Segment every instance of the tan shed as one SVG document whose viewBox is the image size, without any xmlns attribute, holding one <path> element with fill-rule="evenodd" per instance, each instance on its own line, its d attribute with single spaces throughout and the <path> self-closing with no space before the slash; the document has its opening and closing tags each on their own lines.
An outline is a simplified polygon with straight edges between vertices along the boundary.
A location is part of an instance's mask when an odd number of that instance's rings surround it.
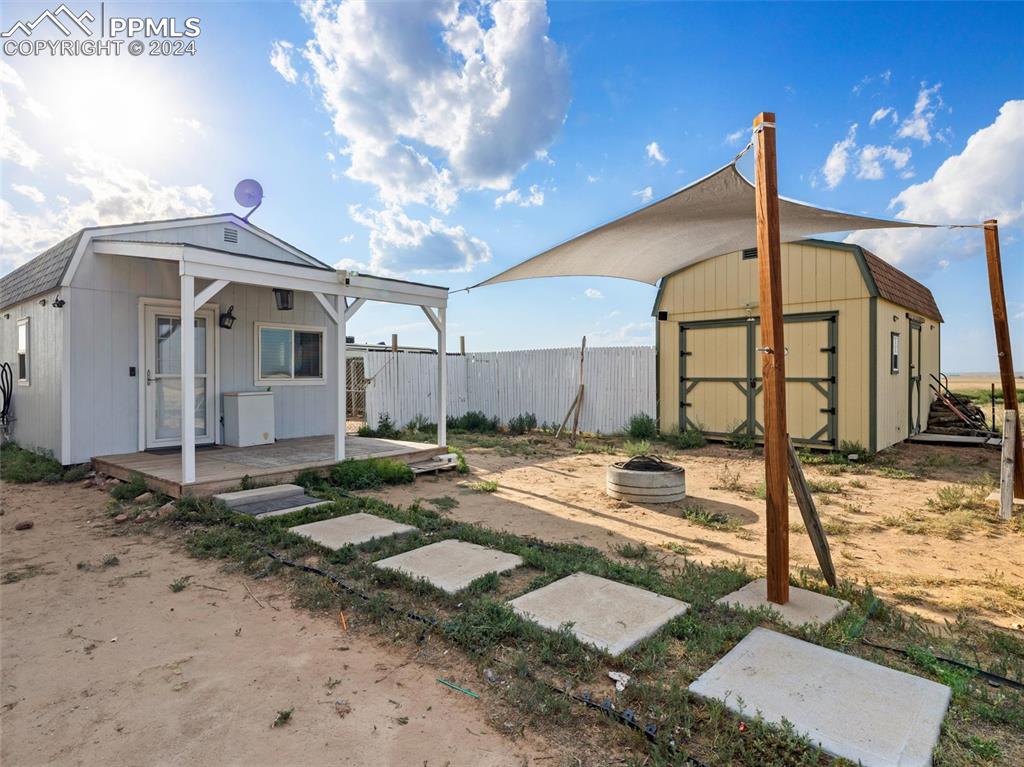
<svg viewBox="0 0 1024 767">
<path fill-rule="evenodd" d="M 932 394 L 928 384 L 939 375 L 941 314 L 929 289 L 858 245 L 818 240 L 805 240 L 782 245 L 785 324 L 788 430 L 797 444 L 837 449 L 841 442 L 857 443 L 875 452 L 926 429 Z M 659 424 L 663 432 L 696 427 L 712 439 L 748 435 L 759 441 L 763 433 L 758 286 L 757 251 L 752 248 L 699 262 L 663 279 L 653 311 L 657 319 Z"/>
</svg>

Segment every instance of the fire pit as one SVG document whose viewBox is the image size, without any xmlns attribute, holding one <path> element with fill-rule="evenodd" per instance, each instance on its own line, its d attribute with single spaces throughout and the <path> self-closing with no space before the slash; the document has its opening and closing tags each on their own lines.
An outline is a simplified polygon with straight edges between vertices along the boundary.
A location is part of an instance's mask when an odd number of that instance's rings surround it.
<svg viewBox="0 0 1024 767">
<path fill-rule="evenodd" d="M 656 456 L 640 455 L 623 462 L 614 463 L 607 468 L 606 481 L 606 494 L 613 498 L 639 504 L 655 504 L 676 502 L 685 498 L 685 472 L 683 468 L 666 462 Z"/>
</svg>

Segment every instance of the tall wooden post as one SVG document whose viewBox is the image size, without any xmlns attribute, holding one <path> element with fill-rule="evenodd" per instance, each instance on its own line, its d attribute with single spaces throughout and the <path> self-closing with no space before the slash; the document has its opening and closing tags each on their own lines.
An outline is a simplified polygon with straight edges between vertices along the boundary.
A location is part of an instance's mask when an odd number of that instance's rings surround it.
<svg viewBox="0 0 1024 767">
<path fill-rule="evenodd" d="M 995 330 L 996 343 L 1005 410 L 1017 411 L 1016 427 L 1014 435 L 1014 496 L 1024 497 L 1024 447 L 1022 447 L 1019 405 L 1017 397 L 1011 346 L 1007 317 L 997 221 L 993 219 L 984 222 L 984 231 L 989 283 Z"/>
<path fill-rule="evenodd" d="M 785 355 L 780 233 L 777 176 L 775 113 L 763 112 L 754 119 L 756 157 L 755 162 L 755 188 L 762 368 L 765 429 L 764 457 L 765 463 L 767 548 L 767 597 L 770 602 L 782 605 L 789 601 L 788 487 L 787 482 L 788 464 L 785 377 Z"/>
</svg>

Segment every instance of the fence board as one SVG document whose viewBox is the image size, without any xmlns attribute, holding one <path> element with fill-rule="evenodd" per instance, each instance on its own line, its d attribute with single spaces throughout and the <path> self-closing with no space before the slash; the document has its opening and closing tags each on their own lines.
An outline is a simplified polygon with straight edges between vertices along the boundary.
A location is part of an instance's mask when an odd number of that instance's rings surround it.
<svg viewBox="0 0 1024 767">
<path fill-rule="evenodd" d="M 539 423 L 560 424 L 579 387 L 579 348 L 558 348 L 448 355 L 448 415 L 460 416 L 469 411 L 479 411 L 504 423 L 522 413 L 534 413 Z M 654 347 L 588 347 L 584 367 L 585 398 L 580 416 L 580 429 L 585 432 L 610 433 L 624 430 L 633 415 L 641 412 L 654 416 L 656 405 L 656 356 Z M 372 425 L 386 412 L 399 427 L 421 414 L 433 422 L 436 418 L 436 355 L 385 351 L 364 352 L 367 421 Z"/>
</svg>

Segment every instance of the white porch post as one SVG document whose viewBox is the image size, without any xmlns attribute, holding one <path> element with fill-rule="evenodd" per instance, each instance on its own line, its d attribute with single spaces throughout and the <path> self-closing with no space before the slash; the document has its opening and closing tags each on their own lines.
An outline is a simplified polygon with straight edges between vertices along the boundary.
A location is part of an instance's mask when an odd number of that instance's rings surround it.
<svg viewBox="0 0 1024 767">
<path fill-rule="evenodd" d="M 447 419 L 447 387 L 446 356 L 446 307 L 439 307 L 437 311 L 438 355 L 438 380 L 437 384 L 438 400 L 438 410 L 437 433 L 438 446 L 447 447 L 446 423 Z"/>
<path fill-rule="evenodd" d="M 181 360 L 180 364 L 181 380 L 181 437 L 182 485 L 196 481 L 195 455 L 195 301 L 194 276 L 186 274 L 180 274 L 180 307 L 181 319 L 180 330 Z"/>
<path fill-rule="evenodd" d="M 345 296 L 339 294 L 336 299 L 337 365 L 337 388 L 335 448 L 335 460 L 340 461 L 345 460 L 345 440 L 347 417 L 347 358 L 346 325 L 347 302 Z"/>
</svg>

